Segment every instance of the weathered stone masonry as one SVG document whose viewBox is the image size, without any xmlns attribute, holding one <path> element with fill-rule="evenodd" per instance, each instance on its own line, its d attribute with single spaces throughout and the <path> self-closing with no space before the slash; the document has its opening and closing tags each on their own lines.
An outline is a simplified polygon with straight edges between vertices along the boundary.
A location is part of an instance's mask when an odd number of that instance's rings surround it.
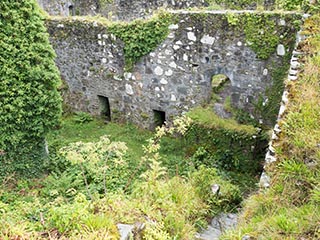
<svg viewBox="0 0 320 240">
<path fill-rule="evenodd" d="M 80 16 L 89 15 L 94 16 L 98 14 L 112 19 L 113 20 L 123 20 L 128 21 L 133 20 L 139 18 L 143 18 L 152 15 L 152 12 L 160 8 L 179 9 L 183 9 L 193 7 L 202 7 L 209 6 L 205 0 L 150 0 L 146 1 L 138 0 L 115 0 L 111 1 L 105 0 L 38 0 L 39 5 L 48 13 L 53 16 L 66 16 L 75 15 Z"/>
<path fill-rule="evenodd" d="M 272 83 L 271 75 L 272 67 L 282 64 L 284 54 L 290 44 L 287 38 L 283 37 L 283 45 L 279 45 L 277 51 L 267 60 L 259 60 L 246 41 L 245 34 L 229 24 L 225 15 L 217 12 L 198 13 L 194 12 L 178 12 L 176 24 L 170 25 L 170 33 L 165 41 L 155 50 L 143 58 L 136 64 L 131 72 L 124 72 L 124 64 L 123 43 L 109 33 L 107 27 L 97 22 L 67 19 L 47 21 L 52 44 L 58 56 L 56 61 L 62 77 L 68 85 L 69 91 L 68 101 L 75 110 L 86 111 L 96 115 L 100 114 L 99 100 L 98 96 L 108 97 L 111 110 L 111 118 L 120 117 L 147 128 L 154 125 L 154 110 L 165 112 L 167 120 L 189 110 L 192 107 L 208 101 L 211 95 L 211 77 L 216 74 L 224 74 L 229 77 L 231 84 L 228 89 L 234 106 L 253 112 L 252 104 L 259 94 L 263 94 Z M 290 32 L 294 35 L 296 30 L 289 24 L 292 15 L 286 15 L 274 14 L 277 19 L 279 32 Z"/>
<path fill-rule="evenodd" d="M 153 11 L 163 8 L 170 9 L 183 9 L 197 7 L 206 7 L 209 5 L 207 0 L 150 0 L 146 1 L 140 0 L 37 0 L 41 7 L 52 16 L 66 16 L 75 15 L 80 16 L 89 15 L 94 16 L 99 14 L 113 20 L 121 20 L 128 21 L 139 18 L 144 18 L 152 15 Z M 256 9 L 257 5 L 255 1 L 244 3 L 233 1 L 235 6 L 242 9 Z M 264 0 L 263 5 L 265 9 L 271 9 L 276 0 Z M 226 7 L 222 0 L 220 3 L 221 7 Z"/>
</svg>

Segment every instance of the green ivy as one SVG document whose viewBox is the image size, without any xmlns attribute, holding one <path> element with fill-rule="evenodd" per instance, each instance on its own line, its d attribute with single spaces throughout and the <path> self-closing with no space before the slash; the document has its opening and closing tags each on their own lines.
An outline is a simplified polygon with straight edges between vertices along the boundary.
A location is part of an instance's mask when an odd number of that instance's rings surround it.
<svg viewBox="0 0 320 240">
<path fill-rule="evenodd" d="M 0 130 L 1 134 L 0 143 L 0 160 L 1 164 L 0 177 L 11 172 L 26 173 L 33 174 L 39 170 L 41 165 L 39 161 L 44 154 L 44 139 L 47 132 L 58 124 L 58 120 L 61 112 L 61 100 L 57 88 L 60 83 L 59 74 L 54 62 L 55 54 L 49 42 L 48 37 L 39 8 L 34 0 L 15 1 L 3 0 L 0 3 L 0 114 Z"/>
<path fill-rule="evenodd" d="M 253 50 L 257 53 L 257 57 L 263 59 L 268 59 L 271 54 L 275 52 L 276 47 L 280 40 L 279 34 L 276 29 L 276 20 L 272 19 L 272 15 L 268 15 L 246 14 L 243 19 L 242 26 L 245 26 L 244 30 L 246 37 L 247 42 Z"/>
<path fill-rule="evenodd" d="M 272 85 L 266 89 L 265 96 L 268 96 L 268 100 L 265 104 L 262 96 L 261 95 L 255 105 L 255 114 L 261 118 L 269 125 L 275 125 L 280 106 L 281 97 L 283 93 L 285 84 L 284 79 L 287 75 L 288 70 L 290 66 L 289 61 L 291 57 L 291 53 L 287 53 L 284 57 L 283 65 L 279 66 L 274 63 L 269 68 L 272 69 L 271 75 L 272 79 Z"/>
<path fill-rule="evenodd" d="M 265 154 L 265 148 L 267 144 L 267 137 L 265 133 L 251 126 L 238 124 L 233 119 L 222 119 L 212 112 L 211 108 L 202 108 L 198 107 L 188 112 L 188 116 L 193 120 L 193 124 L 186 134 L 186 140 L 189 146 L 192 146 L 188 153 L 193 156 L 193 164 L 197 167 L 203 164 L 209 167 L 214 167 L 224 171 L 232 171 L 254 175 L 261 170 L 261 163 Z"/>
<path fill-rule="evenodd" d="M 276 0 L 276 5 L 280 8 L 286 10 L 299 10 L 306 0 Z"/>
<path fill-rule="evenodd" d="M 257 4 L 259 4 L 263 1 L 251 0 L 205 0 L 209 5 L 213 5 L 217 4 L 223 6 L 224 8 L 237 9 L 237 10 L 244 9 L 250 6 L 257 6 Z"/>
<path fill-rule="evenodd" d="M 125 59 L 126 63 L 126 67 L 130 69 L 133 65 L 136 62 L 142 57 L 146 55 L 155 49 L 160 43 L 164 41 L 169 33 L 168 27 L 172 21 L 172 15 L 166 12 L 162 12 L 148 20 L 136 20 L 130 23 L 114 24 L 109 27 L 108 30 L 123 41 L 125 45 L 124 48 Z"/>
</svg>

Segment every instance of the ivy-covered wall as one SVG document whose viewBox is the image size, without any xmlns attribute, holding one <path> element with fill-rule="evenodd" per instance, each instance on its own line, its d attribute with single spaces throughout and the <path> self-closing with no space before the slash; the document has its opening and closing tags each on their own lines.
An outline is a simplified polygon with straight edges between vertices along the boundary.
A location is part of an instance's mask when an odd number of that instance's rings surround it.
<svg viewBox="0 0 320 240">
<path fill-rule="evenodd" d="M 32 0 L 18 1 L 2 0 L 0 4 L 0 123 L 0 178 L 5 174 L 16 173 L 31 176 L 41 169 L 42 162 L 45 152 L 44 147 L 44 138 L 49 129 L 53 128 L 58 125 L 61 108 L 61 99 L 57 89 L 60 82 L 59 73 L 54 62 L 55 55 L 49 41 L 41 14 L 36 2 Z"/>
<path fill-rule="evenodd" d="M 277 108 L 277 101 L 280 101 L 282 90 L 276 82 L 280 84 L 287 70 L 285 65 L 292 50 L 298 28 L 296 22 L 301 17 L 295 14 L 267 13 L 248 13 L 230 12 L 226 14 L 207 11 L 182 11 L 174 13 L 163 13 L 146 21 L 140 20 L 124 24 L 111 23 L 100 18 L 94 18 L 52 19 L 47 22 L 52 43 L 58 55 L 57 61 L 62 77 L 66 81 L 70 94 L 69 102 L 75 110 L 88 111 L 94 114 L 100 115 L 99 96 L 108 97 L 112 119 L 124 118 L 146 128 L 153 126 L 156 116 L 155 111 L 164 111 L 166 120 L 187 111 L 191 108 L 208 102 L 212 95 L 211 79 L 214 74 L 225 74 L 230 80 L 230 84 L 227 86 L 231 105 L 244 110 L 264 123 L 271 123 L 273 116 L 266 114 L 268 106 Z M 271 106 L 271 97 L 275 92 L 280 94 Z"/>
<path fill-rule="evenodd" d="M 186 136 L 187 145 L 192 147 L 189 150 L 189 154 L 193 156 L 193 162 L 196 168 L 197 167 L 202 164 L 209 166 L 216 167 L 225 171 L 232 171 L 244 173 L 244 174 L 253 176 L 262 171 L 263 164 L 262 160 L 265 154 L 265 150 L 267 143 L 268 136 L 260 129 L 249 125 L 242 125 L 231 119 L 222 119 L 212 112 L 211 108 L 205 108 L 197 107 L 187 114 L 193 119 L 193 123 Z"/>
</svg>

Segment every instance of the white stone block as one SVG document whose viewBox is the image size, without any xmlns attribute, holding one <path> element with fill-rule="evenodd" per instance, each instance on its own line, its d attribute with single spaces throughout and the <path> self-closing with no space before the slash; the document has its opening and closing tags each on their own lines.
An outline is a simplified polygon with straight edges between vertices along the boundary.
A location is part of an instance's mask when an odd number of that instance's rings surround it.
<svg viewBox="0 0 320 240">
<path fill-rule="evenodd" d="M 132 77 L 132 73 L 128 72 L 126 72 L 125 71 L 124 76 L 126 80 L 130 80 Z"/>
<path fill-rule="evenodd" d="M 279 24 L 281 26 L 285 26 L 286 25 L 286 21 L 284 19 L 280 19 Z"/>
<path fill-rule="evenodd" d="M 154 69 L 154 73 L 159 76 L 163 75 L 163 69 L 159 66 L 158 66 Z"/>
<path fill-rule="evenodd" d="M 166 71 L 165 70 L 165 75 L 168 76 L 172 76 L 173 75 L 173 71 L 170 69 Z"/>
<path fill-rule="evenodd" d="M 189 32 L 188 31 L 187 36 L 190 41 L 196 41 L 197 38 L 196 37 L 194 32 Z"/>
<path fill-rule="evenodd" d="M 213 45 L 215 41 L 215 38 L 208 35 L 204 35 L 201 39 L 201 41 L 200 39 L 201 43 L 209 45 Z"/>
<path fill-rule="evenodd" d="M 183 54 L 183 59 L 184 61 L 188 61 L 188 56 L 185 54 Z"/>
<path fill-rule="evenodd" d="M 264 69 L 263 71 L 263 75 L 266 76 L 268 75 L 268 69 Z"/>
<path fill-rule="evenodd" d="M 128 95 L 133 95 L 134 93 L 131 85 L 130 84 L 126 84 L 125 86 L 125 90 Z"/>
<path fill-rule="evenodd" d="M 181 47 L 177 45 L 173 45 L 173 49 L 176 50 L 177 50 Z"/>
<path fill-rule="evenodd" d="M 164 85 L 168 84 L 168 81 L 166 79 L 162 78 L 160 81 L 160 83 Z"/>
<path fill-rule="evenodd" d="M 169 29 L 172 30 L 176 30 L 180 27 L 179 26 L 178 24 L 171 24 L 170 26 L 169 24 Z"/>
<path fill-rule="evenodd" d="M 286 52 L 285 49 L 284 45 L 280 44 L 277 46 L 277 55 L 282 56 L 284 56 Z"/>
<path fill-rule="evenodd" d="M 177 66 L 175 62 L 171 62 L 169 65 L 170 67 L 174 68 L 178 67 Z"/>
</svg>

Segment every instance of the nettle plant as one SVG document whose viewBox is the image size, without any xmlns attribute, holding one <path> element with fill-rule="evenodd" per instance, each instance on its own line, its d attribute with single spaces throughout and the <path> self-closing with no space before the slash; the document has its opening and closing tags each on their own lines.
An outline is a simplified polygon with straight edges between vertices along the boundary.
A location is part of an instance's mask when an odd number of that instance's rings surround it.
<svg viewBox="0 0 320 240">
<path fill-rule="evenodd" d="M 126 153 L 128 148 L 124 142 L 111 142 L 107 136 L 102 136 L 98 142 L 87 142 L 89 143 L 80 142 L 72 143 L 67 146 L 62 148 L 60 152 L 71 164 L 79 166 L 81 170 L 81 174 L 86 187 L 87 193 L 91 200 L 93 197 L 89 185 L 88 177 L 85 173 L 89 173 L 93 176 L 99 181 L 103 181 L 103 191 L 106 196 L 108 191 L 107 186 L 107 173 L 111 168 L 115 168 L 122 167 L 128 163 L 123 159 Z"/>
</svg>

